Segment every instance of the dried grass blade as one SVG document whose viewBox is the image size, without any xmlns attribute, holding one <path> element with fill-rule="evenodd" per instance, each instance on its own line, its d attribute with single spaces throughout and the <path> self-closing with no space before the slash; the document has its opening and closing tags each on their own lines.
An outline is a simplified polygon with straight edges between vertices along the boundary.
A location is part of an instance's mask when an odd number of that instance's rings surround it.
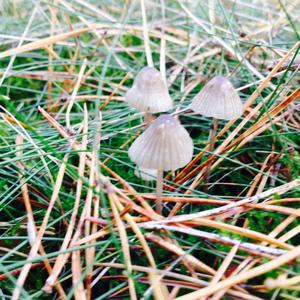
<svg viewBox="0 0 300 300">
<path fill-rule="evenodd" d="M 126 262 L 128 282 L 130 295 L 130 299 L 134 300 L 138 299 L 137 298 L 136 292 L 132 276 L 132 268 L 129 244 L 127 235 L 126 230 L 124 224 L 119 215 L 117 208 L 115 204 L 115 199 L 116 195 L 113 190 L 108 190 L 108 196 L 110 203 L 112 211 L 120 236 L 121 243 L 124 257 L 124 259 Z"/>
</svg>

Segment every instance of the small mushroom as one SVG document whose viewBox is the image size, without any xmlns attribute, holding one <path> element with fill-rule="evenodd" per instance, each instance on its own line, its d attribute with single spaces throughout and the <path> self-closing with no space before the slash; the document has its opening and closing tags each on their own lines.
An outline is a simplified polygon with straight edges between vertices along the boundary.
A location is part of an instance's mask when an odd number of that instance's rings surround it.
<svg viewBox="0 0 300 300">
<path fill-rule="evenodd" d="M 184 166 L 192 159 L 193 151 L 193 142 L 185 128 L 181 125 L 179 121 L 175 119 L 170 115 L 165 114 L 160 116 L 154 121 L 150 125 L 134 142 L 129 149 L 129 157 L 141 168 L 154 169 L 158 170 L 157 177 L 157 188 L 156 211 L 161 214 L 162 208 L 162 203 L 161 201 L 162 195 L 163 175 L 163 171 L 173 170 L 173 171 Z"/>
<path fill-rule="evenodd" d="M 157 174 L 157 170 L 155 169 L 150 169 L 138 167 L 136 167 L 134 173 L 136 176 L 147 182 L 151 181 L 156 180 Z"/>
<path fill-rule="evenodd" d="M 218 119 L 231 120 L 237 119 L 242 115 L 243 111 L 243 105 L 241 100 L 237 92 L 234 87 L 231 83 L 228 78 L 221 76 L 216 76 L 211 79 L 193 99 L 190 107 L 193 111 L 207 117 L 212 117 L 212 129 L 210 135 L 210 139 L 208 151 L 213 151 L 214 147 L 218 124 Z M 205 172 L 203 177 L 208 178 L 209 174 L 210 164 L 208 164 Z"/>
<path fill-rule="evenodd" d="M 241 100 L 238 94 L 233 86 L 230 81 L 226 77 L 220 76 L 216 76 L 207 83 L 202 89 L 194 98 L 192 101 L 191 108 L 194 112 L 201 114 L 207 117 L 212 117 L 217 119 L 232 120 L 238 118 L 242 115 L 243 111 L 243 105 Z"/>
<path fill-rule="evenodd" d="M 129 89 L 125 95 L 125 99 L 129 104 L 129 105 L 138 110 L 145 113 L 145 123 L 149 122 L 151 119 L 151 114 L 156 113 L 165 112 L 173 108 L 173 103 L 171 98 L 169 94 L 167 86 L 161 74 L 158 70 L 153 67 L 144 67 L 137 75 L 134 81 L 133 86 Z"/>
</svg>

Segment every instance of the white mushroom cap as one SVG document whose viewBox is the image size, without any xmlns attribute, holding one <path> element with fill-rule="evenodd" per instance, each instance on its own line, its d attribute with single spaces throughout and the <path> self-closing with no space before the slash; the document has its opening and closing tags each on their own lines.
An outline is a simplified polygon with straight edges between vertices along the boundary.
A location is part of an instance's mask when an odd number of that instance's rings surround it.
<svg viewBox="0 0 300 300">
<path fill-rule="evenodd" d="M 151 181 L 156 180 L 157 176 L 157 169 L 150 169 L 138 167 L 136 167 L 134 173 L 135 175 L 143 180 L 147 181 Z"/>
<path fill-rule="evenodd" d="M 220 76 L 216 76 L 207 83 L 202 89 L 194 98 L 191 105 L 191 109 L 197 113 L 201 114 L 207 117 L 213 117 L 217 119 L 231 120 L 238 118 L 242 115 L 243 111 L 243 105 L 241 100 L 237 92 L 231 83 L 227 78 Z"/>
<path fill-rule="evenodd" d="M 129 104 L 129 105 L 138 110 L 143 112 L 154 113 L 164 112 L 172 109 L 173 105 L 172 100 L 169 94 L 168 89 L 159 71 L 152 67 L 144 67 L 137 75 L 134 81 L 133 86 L 129 89 L 125 95 L 125 99 Z"/>
<path fill-rule="evenodd" d="M 175 170 L 184 166 L 192 159 L 193 151 L 193 142 L 185 128 L 175 119 L 170 115 L 161 115 L 154 121 L 150 125 L 134 142 L 129 149 L 129 156 L 139 167 L 151 169 Z"/>
</svg>

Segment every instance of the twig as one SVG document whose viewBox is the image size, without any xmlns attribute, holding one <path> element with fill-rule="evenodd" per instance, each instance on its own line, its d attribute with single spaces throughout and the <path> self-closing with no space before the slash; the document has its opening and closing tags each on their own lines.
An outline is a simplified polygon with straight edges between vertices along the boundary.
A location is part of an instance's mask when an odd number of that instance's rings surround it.
<svg viewBox="0 0 300 300">
<path fill-rule="evenodd" d="M 221 207 L 212 209 L 197 213 L 182 215 L 177 216 L 158 221 L 147 222 L 141 225 L 145 228 L 148 226 L 152 226 L 160 224 L 167 223 L 183 222 L 195 219 L 196 218 L 201 218 L 219 214 L 225 212 L 229 210 L 249 203 L 256 202 L 262 199 L 267 198 L 275 194 L 282 194 L 290 190 L 299 186 L 300 184 L 300 179 L 297 179 L 291 182 L 268 190 L 264 192 L 254 196 L 246 198 L 237 202 L 228 204 Z"/>
<path fill-rule="evenodd" d="M 148 226 L 147 225 L 147 229 L 151 229 L 160 230 L 158 229 L 174 231 L 196 236 L 206 239 L 219 242 L 220 243 L 228 245 L 235 245 L 239 244 L 239 248 L 246 251 L 256 255 L 271 257 L 275 255 L 276 256 L 286 253 L 286 250 L 276 249 L 270 248 L 272 247 L 267 247 L 249 243 L 241 243 L 240 240 L 234 239 L 216 234 L 198 230 L 188 227 L 182 227 L 169 225 L 159 224 Z M 142 228 L 146 228 L 142 224 L 138 224 Z"/>
</svg>

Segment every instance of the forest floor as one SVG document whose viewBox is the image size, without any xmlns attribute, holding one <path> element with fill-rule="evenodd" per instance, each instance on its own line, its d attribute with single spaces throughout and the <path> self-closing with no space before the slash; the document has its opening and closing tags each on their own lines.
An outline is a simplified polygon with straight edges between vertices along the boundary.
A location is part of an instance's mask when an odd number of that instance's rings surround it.
<svg viewBox="0 0 300 300">
<path fill-rule="evenodd" d="M 110 1 L 82 0 L 1 0 L 0 6 L 0 299 L 241 299 L 300 299 L 299 235 L 300 199 L 299 181 L 300 163 L 300 92 L 299 59 L 300 2 L 283 0 L 252 1 L 240 0 L 177 1 L 165 0 Z M 155 181 L 146 182 L 135 174 L 136 165 L 128 157 L 129 146 L 143 131 L 144 114 L 130 107 L 124 98 L 135 77 L 151 61 L 166 79 L 174 105 L 172 112 L 188 108 L 193 98 L 211 78 L 217 75 L 228 76 L 244 103 L 244 116 L 232 121 L 219 120 L 215 145 L 210 147 L 212 119 L 187 110 L 179 114 L 179 120 L 193 138 L 194 152 L 192 163 L 179 170 L 164 173 L 163 199 L 164 209 L 160 215 L 155 212 Z"/>
</svg>

